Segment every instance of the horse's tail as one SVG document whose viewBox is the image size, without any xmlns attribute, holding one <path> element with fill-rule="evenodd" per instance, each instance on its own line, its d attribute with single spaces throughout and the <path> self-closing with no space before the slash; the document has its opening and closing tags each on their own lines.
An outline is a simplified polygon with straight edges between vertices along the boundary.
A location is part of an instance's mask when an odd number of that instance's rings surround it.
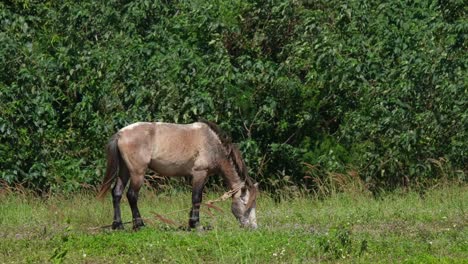
<svg viewBox="0 0 468 264">
<path fill-rule="evenodd" d="M 103 179 L 97 198 L 102 199 L 110 188 L 112 184 L 114 179 L 117 177 L 119 169 L 120 159 L 120 154 L 119 149 L 117 144 L 119 137 L 118 132 L 112 136 L 107 146 L 107 164 L 106 173 Z"/>
</svg>

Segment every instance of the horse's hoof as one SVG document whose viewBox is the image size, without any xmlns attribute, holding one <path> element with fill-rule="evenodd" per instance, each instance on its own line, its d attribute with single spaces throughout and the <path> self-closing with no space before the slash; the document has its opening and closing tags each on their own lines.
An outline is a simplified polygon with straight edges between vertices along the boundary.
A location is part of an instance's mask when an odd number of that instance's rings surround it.
<svg viewBox="0 0 468 264">
<path fill-rule="evenodd" d="M 133 225 L 133 230 L 136 231 L 137 231 L 145 227 L 144 223 L 143 225 Z"/>
<path fill-rule="evenodd" d="M 195 231 L 200 232 L 205 231 L 212 230 L 212 227 L 210 226 L 203 226 L 199 224 L 193 227 L 190 226 L 186 227 L 179 227 L 180 230 L 187 231 Z"/>
<path fill-rule="evenodd" d="M 123 230 L 124 228 L 123 223 L 121 222 L 113 222 L 112 225 L 112 230 Z"/>
<path fill-rule="evenodd" d="M 133 219 L 133 230 L 137 231 L 138 230 L 142 227 L 146 226 L 145 225 L 142 219 L 140 218 L 135 218 L 137 219 Z"/>
<path fill-rule="evenodd" d="M 194 220 L 190 219 L 189 221 L 188 228 L 191 229 L 195 229 L 199 226 L 199 222 L 198 220 Z"/>
</svg>

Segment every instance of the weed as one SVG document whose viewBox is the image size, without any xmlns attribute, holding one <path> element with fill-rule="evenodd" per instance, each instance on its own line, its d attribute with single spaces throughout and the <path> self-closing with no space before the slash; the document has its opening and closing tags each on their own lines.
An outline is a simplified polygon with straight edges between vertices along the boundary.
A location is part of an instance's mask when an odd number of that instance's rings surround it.
<svg viewBox="0 0 468 264">
<path fill-rule="evenodd" d="M 350 257 L 353 249 L 352 246 L 351 231 L 349 225 L 345 224 L 338 225 L 340 226 L 332 228 L 323 236 L 319 238 L 319 245 L 325 254 L 326 255 L 330 255 L 332 259 L 338 259 Z"/>
</svg>

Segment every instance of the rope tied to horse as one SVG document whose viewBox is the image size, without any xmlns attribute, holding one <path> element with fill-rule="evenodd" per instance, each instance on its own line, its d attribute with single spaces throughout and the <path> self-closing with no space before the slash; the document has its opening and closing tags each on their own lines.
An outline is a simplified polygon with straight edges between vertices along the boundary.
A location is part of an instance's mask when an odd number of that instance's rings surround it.
<svg viewBox="0 0 468 264">
<path fill-rule="evenodd" d="M 230 198 L 236 194 L 238 192 L 245 186 L 245 182 L 242 182 L 239 184 L 234 188 L 224 193 L 223 195 L 216 199 L 212 200 L 210 200 L 204 204 L 212 204 L 216 202 L 224 201 Z"/>
</svg>

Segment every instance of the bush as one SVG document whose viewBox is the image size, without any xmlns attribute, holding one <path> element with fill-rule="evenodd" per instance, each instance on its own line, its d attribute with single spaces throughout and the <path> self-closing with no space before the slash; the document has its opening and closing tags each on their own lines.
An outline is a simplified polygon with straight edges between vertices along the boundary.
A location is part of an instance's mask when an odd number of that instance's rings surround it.
<svg viewBox="0 0 468 264">
<path fill-rule="evenodd" d="M 309 173 L 303 163 L 316 165 L 315 177 L 324 178 L 331 173 L 345 173 L 353 169 L 370 187 L 391 187 L 447 177 L 465 180 L 467 159 L 467 110 L 465 35 L 467 25 L 462 1 L 432 1 L 371 3 L 360 1 L 214 1 L 112 1 L 105 4 L 92 1 L 73 2 L 9 1 L 0 3 L 0 178 L 9 183 L 20 183 L 35 189 L 72 191 L 99 182 L 104 169 L 104 146 L 111 135 L 125 125 L 138 121 L 192 122 L 201 117 L 215 121 L 239 143 L 254 178 L 272 188 L 270 175 L 284 175 L 297 184 L 308 185 L 303 176 Z"/>
</svg>

